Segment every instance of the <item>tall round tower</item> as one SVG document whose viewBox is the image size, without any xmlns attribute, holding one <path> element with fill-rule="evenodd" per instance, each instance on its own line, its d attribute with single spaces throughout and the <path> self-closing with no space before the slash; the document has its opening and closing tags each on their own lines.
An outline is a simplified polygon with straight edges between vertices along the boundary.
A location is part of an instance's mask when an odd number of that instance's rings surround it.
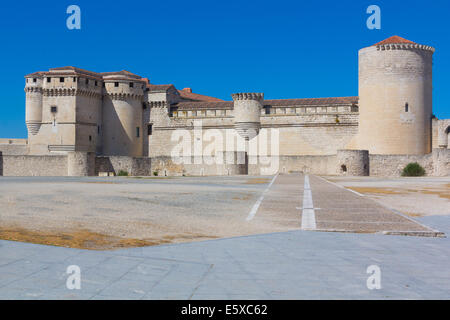
<svg viewBox="0 0 450 320">
<path fill-rule="evenodd" d="M 143 106 L 143 100 L 145 83 L 140 77 L 126 71 L 111 73 L 104 73 L 103 77 L 105 85 L 104 91 L 103 116 L 103 153 L 106 155 L 139 156 L 143 156 L 143 135 L 144 133 L 142 120 Z"/>
<path fill-rule="evenodd" d="M 432 58 L 434 51 L 432 47 L 418 44 L 397 36 L 393 36 L 372 46 L 359 50 L 359 131 L 358 140 L 360 149 L 367 149 L 373 154 L 423 154 L 431 152 L 432 85 Z"/>
<path fill-rule="evenodd" d="M 235 129 L 241 137 L 247 140 L 254 138 L 259 133 L 260 127 L 260 118 L 262 106 L 264 98 L 264 93 L 236 93 L 232 95 L 234 103 L 234 125 Z"/>
<path fill-rule="evenodd" d="M 37 73 L 26 76 L 26 83 L 25 87 L 26 97 L 26 123 L 29 135 L 36 135 L 39 131 L 41 126 L 42 120 L 42 108 L 43 104 L 42 95 L 42 85 L 43 79 L 41 75 Z"/>
</svg>

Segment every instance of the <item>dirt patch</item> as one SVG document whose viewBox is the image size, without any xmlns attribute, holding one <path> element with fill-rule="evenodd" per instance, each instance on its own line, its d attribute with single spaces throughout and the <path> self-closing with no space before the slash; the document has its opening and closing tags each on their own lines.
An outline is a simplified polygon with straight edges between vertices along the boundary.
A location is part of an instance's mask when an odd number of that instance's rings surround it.
<svg viewBox="0 0 450 320">
<path fill-rule="evenodd" d="M 269 182 L 270 180 L 271 179 L 261 178 L 253 178 L 248 180 L 244 183 L 247 184 L 264 184 Z"/>
<path fill-rule="evenodd" d="M 218 237 L 195 233 L 189 234 L 178 234 L 163 236 L 157 239 L 139 239 L 115 237 L 90 231 L 86 229 L 68 232 L 46 231 L 34 231 L 19 227 L 0 227 L 0 239 L 5 240 L 15 241 L 39 244 L 90 250 L 108 250 L 125 248 L 151 246 L 165 244 L 176 243 L 190 241 L 208 240 L 217 238 Z"/>
<path fill-rule="evenodd" d="M 429 189 L 427 190 L 421 190 L 417 191 L 423 194 L 426 194 L 437 195 L 441 198 L 447 199 L 450 200 L 450 191 L 446 190 L 447 191 L 439 190 L 433 190 Z"/>
<path fill-rule="evenodd" d="M 387 188 L 369 187 L 347 187 L 347 188 L 360 193 L 371 194 L 380 194 L 399 195 L 403 195 L 408 193 L 403 190 L 395 189 L 391 188 Z"/>
<path fill-rule="evenodd" d="M 422 217 L 425 215 L 420 213 L 408 212 L 402 211 L 402 213 L 408 216 L 413 217 Z"/>
</svg>

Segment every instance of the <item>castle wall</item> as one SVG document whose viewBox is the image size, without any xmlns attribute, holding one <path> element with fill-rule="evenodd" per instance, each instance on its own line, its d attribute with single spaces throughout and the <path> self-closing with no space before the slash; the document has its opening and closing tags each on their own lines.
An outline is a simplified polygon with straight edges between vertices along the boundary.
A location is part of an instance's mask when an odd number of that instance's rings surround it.
<svg viewBox="0 0 450 320">
<path fill-rule="evenodd" d="M 68 173 L 67 168 L 67 156 L 63 155 L 0 155 L 0 162 L 2 166 L 1 171 L 3 176 L 67 176 Z"/>
<path fill-rule="evenodd" d="M 28 143 L 26 139 L 0 139 L 0 152 L 2 152 L 4 156 L 5 155 L 24 155 L 28 154 Z"/>
<path fill-rule="evenodd" d="M 141 158 L 136 158 L 125 156 L 101 156 L 95 158 L 95 175 L 99 175 L 101 173 L 114 173 L 116 176 L 121 170 L 127 172 L 131 176 L 151 176 L 151 167 L 152 159 L 143 157 Z"/>
</svg>

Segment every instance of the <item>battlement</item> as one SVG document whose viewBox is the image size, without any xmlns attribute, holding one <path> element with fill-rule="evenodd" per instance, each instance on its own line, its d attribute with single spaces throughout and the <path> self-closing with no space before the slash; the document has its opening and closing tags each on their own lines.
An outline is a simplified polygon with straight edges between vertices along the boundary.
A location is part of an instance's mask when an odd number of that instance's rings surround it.
<svg viewBox="0 0 450 320">
<path fill-rule="evenodd" d="M 260 102 L 264 100 L 264 93 L 235 93 L 231 95 L 233 100 L 233 101 L 240 100 L 253 100 L 260 101 Z"/>
</svg>

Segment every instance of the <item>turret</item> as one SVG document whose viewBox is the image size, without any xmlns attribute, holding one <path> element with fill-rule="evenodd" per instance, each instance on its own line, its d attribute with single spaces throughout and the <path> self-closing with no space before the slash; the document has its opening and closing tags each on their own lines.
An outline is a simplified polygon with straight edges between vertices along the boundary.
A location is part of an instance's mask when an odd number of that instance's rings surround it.
<svg viewBox="0 0 450 320">
<path fill-rule="evenodd" d="M 432 85 L 432 59 L 434 48 L 418 44 L 400 37 L 395 36 L 359 51 L 359 128 L 358 143 L 360 149 L 368 149 L 371 154 L 423 154 L 431 152 Z"/>
<path fill-rule="evenodd" d="M 254 138 L 259 133 L 260 127 L 260 118 L 262 106 L 264 98 L 264 93 L 236 93 L 232 95 L 234 103 L 234 126 L 239 135 L 247 140 Z"/>
<path fill-rule="evenodd" d="M 143 100 L 146 81 L 140 77 L 126 71 L 105 73 L 104 72 L 103 77 L 105 85 L 104 91 L 103 114 L 103 125 L 104 129 L 103 138 L 103 153 L 106 155 L 116 155 L 139 156 L 143 156 L 143 136 L 144 132 L 142 119 L 143 109 Z"/>
<path fill-rule="evenodd" d="M 42 88 L 43 79 L 41 73 L 33 73 L 25 77 L 26 79 L 25 91 L 26 93 L 26 123 L 29 135 L 36 135 L 39 131 L 41 126 L 42 120 L 42 107 L 43 103 L 42 96 L 43 89 Z"/>
</svg>

